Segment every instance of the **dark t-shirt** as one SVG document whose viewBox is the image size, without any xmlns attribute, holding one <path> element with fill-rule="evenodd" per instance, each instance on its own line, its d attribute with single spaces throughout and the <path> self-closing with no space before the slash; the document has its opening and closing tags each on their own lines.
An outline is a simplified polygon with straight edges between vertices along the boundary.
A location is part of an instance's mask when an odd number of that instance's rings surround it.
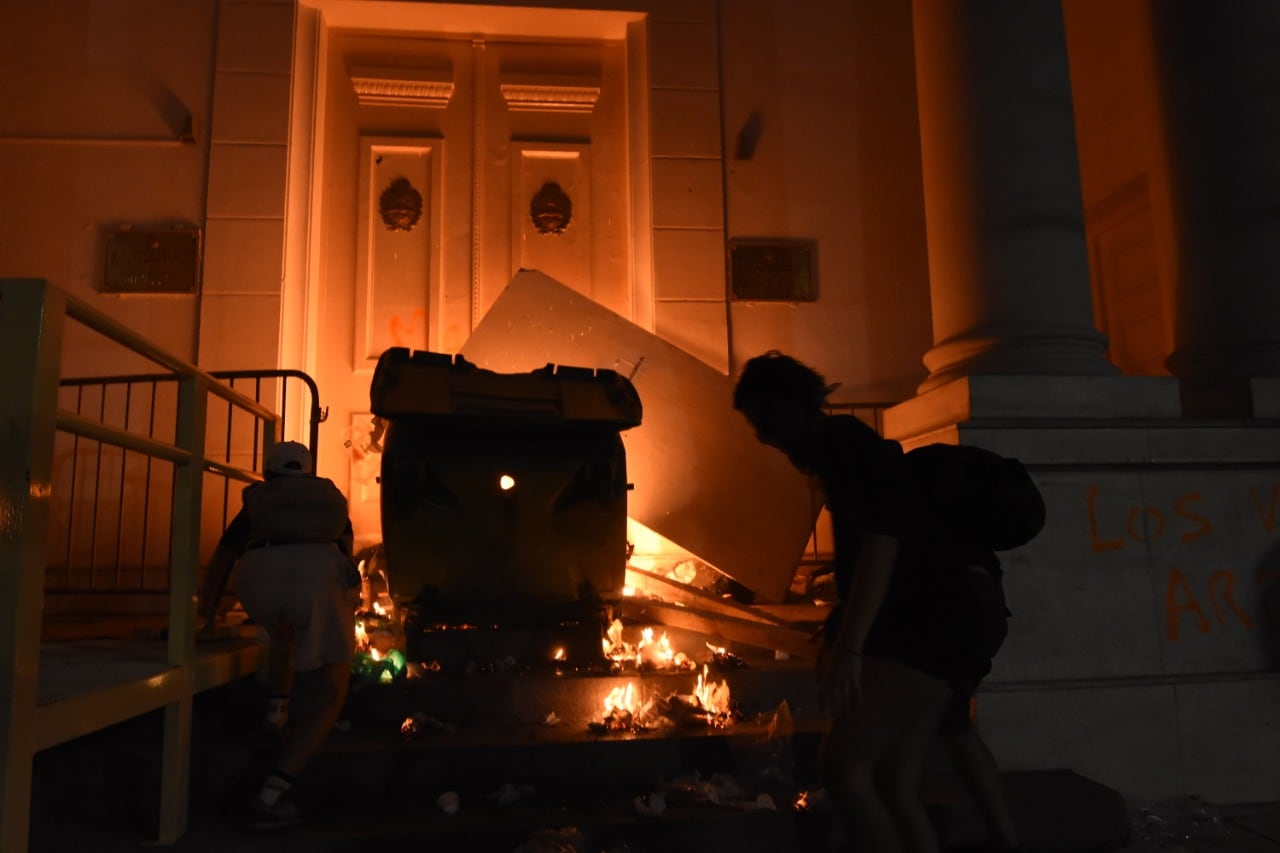
<svg viewBox="0 0 1280 853">
<path fill-rule="evenodd" d="M 968 566 L 999 567 L 991 551 L 961 539 L 935 517 L 923 488 L 912 474 L 899 443 L 881 438 L 873 429 L 851 416 L 826 417 L 812 467 L 825 490 L 833 527 L 836 580 L 842 603 L 848 600 L 861 538 L 867 534 L 887 535 L 898 541 L 898 553 L 885 598 L 867 637 L 864 652 L 894 659 L 957 685 L 972 678 L 974 649 L 979 645 L 982 631 L 981 614 L 972 602 Z M 833 616 L 832 630 L 842 615 L 842 607 Z"/>
</svg>

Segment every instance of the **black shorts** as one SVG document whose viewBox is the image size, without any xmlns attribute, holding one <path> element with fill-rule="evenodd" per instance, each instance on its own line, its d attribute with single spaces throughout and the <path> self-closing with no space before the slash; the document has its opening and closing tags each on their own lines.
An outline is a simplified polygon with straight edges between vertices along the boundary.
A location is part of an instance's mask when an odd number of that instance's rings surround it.
<svg viewBox="0 0 1280 853">
<path fill-rule="evenodd" d="M 899 595 L 887 598 L 866 640 L 863 652 L 899 661 L 915 669 L 946 681 L 956 696 L 957 710 L 948 709 L 948 714 L 967 721 L 969 700 L 982 680 L 991 670 L 993 658 L 1006 638 L 1008 613 L 1000 580 L 981 567 L 951 569 L 926 587 L 920 587 L 910 596 Z M 843 609 L 839 607 L 829 622 L 828 639 L 833 640 Z"/>
</svg>

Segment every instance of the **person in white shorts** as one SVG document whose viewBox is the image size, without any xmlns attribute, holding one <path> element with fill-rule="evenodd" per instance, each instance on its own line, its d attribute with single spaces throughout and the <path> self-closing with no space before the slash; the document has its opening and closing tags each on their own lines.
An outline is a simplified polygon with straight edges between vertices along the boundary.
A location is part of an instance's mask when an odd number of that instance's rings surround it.
<svg viewBox="0 0 1280 853">
<path fill-rule="evenodd" d="M 261 830 L 286 827 L 302 822 L 307 816 L 288 792 L 294 779 L 317 752 L 338 719 L 346 697 L 354 652 L 354 625 L 360 578 L 352 556 L 352 530 L 345 498 L 332 481 L 314 475 L 310 451 L 298 442 L 284 442 L 271 449 L 264 468 L 264 481 L 244 488 L 242 509 L 228 525 L 208 565 L 202 589 L 201 608 L 206 632 L 215 625 L 222 592 L 233 567 L 238 571 L 237 592 L 246 613 L 267 631 L 269 642 L 268 681 L 268 722 L 282 729 L 283 738 L 275 765 L 248 809 L 248 828 Z"/>
</svg>

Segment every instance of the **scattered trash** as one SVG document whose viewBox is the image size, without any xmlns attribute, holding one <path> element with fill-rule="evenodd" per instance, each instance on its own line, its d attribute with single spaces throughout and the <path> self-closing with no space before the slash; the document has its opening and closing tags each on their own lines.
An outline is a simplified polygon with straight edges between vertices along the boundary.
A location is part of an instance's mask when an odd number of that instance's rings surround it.
<svg viewBox="0 0 1280 853">
<path fill-rule="evenodd" d="M 720 646 L 714 646 L 709 642 L 705 644 L 707 649 L 711 652 L 712 656 L 711 662 L 720 668 L 745 668 L 749 666 L 745 660 Z"/>
<path fill-rule="evenodd" d="M 458 794 L 452 791 L 446 791 L 439 796 L 436 801 L 437 806 L 445 813 L 451 815 L 456 815 L 460 809 L 460 802 Z"/>
<path fill-rule="evenodd" d="M 1131 842 L 1124 850 L 1130 853 L 1157 851 L 1164 853 L 1189 853 L 1212 846 L 1216 846 L 1231 835 L 1230 828 L 1214 805 L 1194 797 L 1155 801 L 1130 801 Z"/>
<path fill-rule="evenodd" d="M 585 840 L 581 832 L 575 827 L 567 827 L 559 829 L 542 829 L 533 831 L 512 853 L 579 853 L 585 849 Z"/>
<path fill-rule="evenodd" d="M 642 816 L 655 817 L 661 817 L 665 812 L 667 807 L 665 794 L 661 791 L 635 797 L 634 804 L 636 812 Z"/>
<path fill-rule="evenodd" d="M 505 782 L 499 789 L 489 796 L 489 799 L 498 804 L 504 806 L 513 804 L 529 796 L 535 791 L 531 785 L 524 785 L 516 786 Z"/>
<path fill-rule="evenodd" d="M 400 728 L 400 735 L 407 739 L 432 731 L 451 731 L 453 727 L 438 719 L 421 712 L 415 712 L 403 721 Z"/>
<path fill-rule="evenodd" d="M 691 773 L 683 775 L 663 784 L 661 791 L 675 801 L 693 804 L 730 805 L 746 797 L 747 792 L 735 777 L 726 773 L 715 773 L 708 779 L 703 779 L 697 770 Z"/>
</svg>

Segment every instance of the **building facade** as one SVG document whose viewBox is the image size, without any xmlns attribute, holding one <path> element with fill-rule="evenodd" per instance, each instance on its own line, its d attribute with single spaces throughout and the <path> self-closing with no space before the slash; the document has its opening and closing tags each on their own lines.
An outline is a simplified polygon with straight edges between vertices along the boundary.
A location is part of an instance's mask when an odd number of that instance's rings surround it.
<svg viewBox="0 0 1280 853">
<path fill-rule="evenodd" d="M 776 347 L 820 368 L 843 403 L 890 403 L 883 428 L 906 445 L 941 440 L 979 443 L 1023 458 L 1046 492 L 1051 525 L 1036 542 L 1006 557 L 1012 632 L 980 703 L 979 720 L 1006 767 L 1069 767 L 1135 796 L 1191 793 L 1226 802 L 1280 798 L 1280 680 L 1274 675 L 1280 574 L 1275 526 L 1280 492 L 1280 217 L 1280 10 L 1265 0 L 1210 7 L 1181 0 L 1030 0 L 1016 4 L 935 0 L 608 0 L 502 4 L 356 0 L 59 0 L 7 3 L 0 12 L 0 277 L 48 279 L 207 370 L 289 366 L 315 376 L 330 412 L 321 437 L 321 471 L 346 486 L 359 524 L 376 529 L 376 490 L 353 450 L 368 433 L 368 383 L 376 356 L 389 345 L 457 352 L 519 268 L 536 268 L 731 377 L 748 357 Z M 195 233 L 200 248 L 188 283 L 132 278 L 108 285 L 114 250 L 132 234 Z M 63 361 L 67 375 L 136 370 L 89 338 L 70 337 Z"/>
</svg>

